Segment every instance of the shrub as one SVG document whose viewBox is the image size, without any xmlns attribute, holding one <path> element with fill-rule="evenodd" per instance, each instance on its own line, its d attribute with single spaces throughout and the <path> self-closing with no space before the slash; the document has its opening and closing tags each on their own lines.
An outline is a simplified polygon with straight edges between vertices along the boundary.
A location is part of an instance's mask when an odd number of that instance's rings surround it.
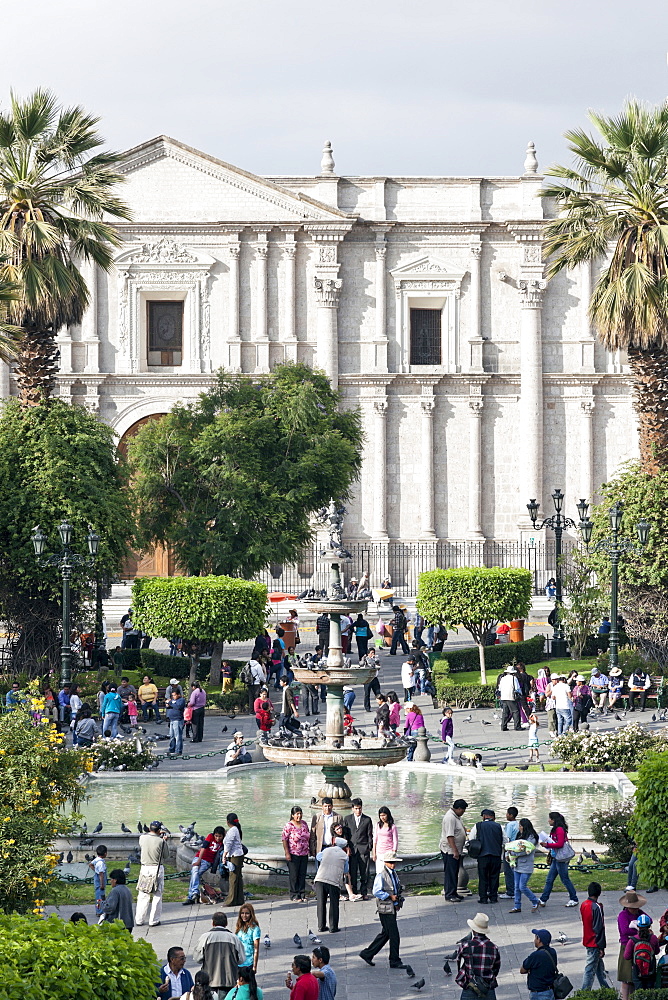
<svg viewBox="0 0 668 1000">
<path fill-rule="evenodd" d="M 95 770 L 112 770 L 119 768 L 130 771 L 141 771 L 146 769 L 153 761 L 151 745 L 141 734 L 134 735 L 126 740 L 98 740 L 91 749 L 93 757 Z"/>
<path fill-rule="evenodd" d="M 550 751 L 553 756 L 557 756 L 576 769 L 591 768 L 602 771 L 606 767 L 613 770 L 636 771 L 649 752 L 668 750 L 668 740 L 661 736 L 653 736 L 638 724 L 628 724 L 611 732 L 601 733 L 581 730 L 577 732 L 570 731 L 554 740 Z"/>
<path fill-rule="evenodd" d="M 619 666 L 626 677 L 630 676 L 633 671 L 637 669 L 643 669 L 651 675 L 656 675 L 660 673 L 659 666 L 655 660 L 645 658 L 637 649 L 620 649 L 618 653 Z M 610 658 L 609 652 L 606 651 L 599 654 L 597 658 L 597 665 L 602 672 L 608 673 Z"/>
<path fill-rule="evenodd" d="M 222 576 L 200 577 L 140 578 L 134 582 L 132 602 L 134 614 L 133 621 L 144 631 L 151 635 L 166 638 L 176 635 L 186 639 L 208 642 L 223 642 L 244 641 L 252 638 L 264 629 L 267 591 L 263 584 Z"/>
<path fill-rule="evenodd" d="M 78 1000 L 155 1000 L 155 983 L 159 981 L 159 965 L 152 946 L 143 938 L 134 939 L 120 922 L 106 923 L 100 926 L 66 922 L 53 915 L 46 920 L 16 916 L 0 916 L 0 946 L 3 956 L 3 971 L 0 993 L 1 1000 L 68 1000 L 75 996 Z"/>
<path fill-rule="evenodd" d="M 610 808 L 598 810 L 591 814 L 590 819 L 592 835 L 596 842 L 606 846 L 609 859 L 628 862 L 632 854 L 633 840 L 629 832 L 629 824 L 634 811 L 634 802 L 630 798 L 621 802 L 615 803 Z"/>
<path fill-rule="evenodd" d="M 462 685 L 450 683 L 445 680 L 437 679 L 436 688 L 437 696 L 442 702 L 455 707 L 476 707 L 482 705 L 493 705 L 496 699 L 495 686 L 478 684 Z"/>
<path fill-rule="evenodd" d="M 487 647 L 485 656 L 487 668 L 491 670 L 499 668 L 514 661 L 523 662 L 529 664 L 540 662 L 548 658 L 545 652 L 545 637 L 541 634 L 518 643 L 504 643 Z M 479 665 L 478 647 L 466 647 L 461 649 L 455 649 L 440 653 L 431 653 L 430 658 L 433 670 L 437 670 L 437 664 L 446 660 L 449 672 L 453 673 L 478 669 Z"/>
<path fill-rule="evenodd" d="M 231 711 L 241 708 L 245 708 L 248 704 L 248 687 L 240 681 L 236 681 L 232 690 L 224 693 L 215 692 L 207 694 L 207 705 L 212 704 L 225 711 Z"/>
<path fill-rule="evenodd" d="M 570 1000 L 618 1000 L 618 995 L 615 989 L 611 988 L 604 988 L 595 990 L 579 990 L 571 994 Z M 664 998 L 660 998 L 660 1000 L 668 1000 L 668 997 Z M 643 993 L 646 991 L 635 991 L 639 993 Z"/>
<path fill-rule="evenodd" d="M 645 990 L 639 989 L 633 991 L 633 997 L 639 1000 L 668 1000 L 668 989 L 663 989 L 658 988 L 654 989 L 649 989 Z"/>
<path fill-rule="evenodd" d="M 636 807 L 630 828 L 638 849 L 638 867 L 641 878 L 648 884 L 664 887 L 668 884 L 668 830 L 664 818 L 668 812 L 668 755 L 655 753 L 647 756 L 640 766 L 637 783 L 636 798 Z"/>
</svg>

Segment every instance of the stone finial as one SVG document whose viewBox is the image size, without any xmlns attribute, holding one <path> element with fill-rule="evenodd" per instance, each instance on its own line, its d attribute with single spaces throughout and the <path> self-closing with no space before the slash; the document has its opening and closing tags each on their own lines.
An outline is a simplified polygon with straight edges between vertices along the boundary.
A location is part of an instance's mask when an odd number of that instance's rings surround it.
<svg viewBox="0 0 668 1000">
<path fill-rule="evenodd" d="M 330 175 L 334 174 L 334 169 L 335 165 L 332 150 L 332 146 L 330 141 L 326 141 L 323 148 L 323 153 L 321 161 L 321 175 Z"/>
<path fill-rule="evenodd" d="M 533 142 L 529 142 L 526 151 L 526 157 L 524 163 L 524 175 L 533 175 L 537 174 L 538 166 L 538 161 L 536 156 L 535 145 Z"/>
</svg>

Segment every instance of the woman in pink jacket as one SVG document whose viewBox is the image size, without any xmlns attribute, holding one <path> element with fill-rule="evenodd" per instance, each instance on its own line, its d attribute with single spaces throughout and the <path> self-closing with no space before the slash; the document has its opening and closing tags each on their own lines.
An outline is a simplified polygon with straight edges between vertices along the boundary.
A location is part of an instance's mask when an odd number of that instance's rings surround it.
<svg viewBox="0 0 668 1000">
<path fill-rule="evenodd" d="M 374 829 L 374 833 L 372 855 L 372 860 L 377 861 L 382 860 L 387 852 L 398 850 L 398 831 L 393 819 L 392 815 L 388 807 L 384 806 L 379 809 L 379 820 Z"/>
<path fill-rule="evenodd" d="M 192 685 L 188 706 L 192 709 L 192 716 L 191 721 L 193 734 L 192 743 L 202 742 L 203 736 L 203 728 L 205 708 L 207 697 L 206 693 L 202 688 L 198 681 L 194 681 Z"/>
</svg>

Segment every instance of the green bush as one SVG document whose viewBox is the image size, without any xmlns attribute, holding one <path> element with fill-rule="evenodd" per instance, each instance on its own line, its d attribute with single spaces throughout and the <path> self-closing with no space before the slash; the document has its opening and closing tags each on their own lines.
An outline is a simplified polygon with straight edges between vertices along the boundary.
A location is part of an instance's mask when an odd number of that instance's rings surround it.
<svg viewBox="0 0 668 1000">
<path fill-rule="evenodd" d="M 265 586 L 255 582 L 223 576 L 199 577 L 139 578 L 134 581 L 132 603 L 134 613 L 133 622 L 149 635 L 167 638 L 176 635 L 186 639 L 204 642 L 229 642 L 250 640 L 265 628 L 267 590 Z"/>
<path fill-rule="evenodd" d="M 628 799 L 615 803 L 607 809 L 597 810 L 589 816 L 593 838 L 598 843 L 606 846 L 609 860 L 621 861 L 627 863 L 632 855 L 633 839 L 629 832 L 629 824 L 634 811 L 634 803 L 632 799 Z"/>
<path fill-rule="evenodd" d="M 604 988 L 595 990 L 579 990 L 570 995 L 569 1000 L 618 1000 L 618 995 L 615 989 L 611 988 Z M 652 992 L 654 991 L 635 991 L 634 996 L 638 993 Z M 660 998 L 660 1000 L 668 1000 L 668 997 L 664 998 Z"/>
<path fill-rule="evenodd" d="M 572 730 L 554 740 L 550 750 L 551 754 L 560 758 L 575 769 L 588 769 L 602 770 L 607 767 L 612 770 L 636 771 L 648 754 L 654 751 L 668 751 L 668 739 L 648 733 L 642 726 L 635 724 L 628 724 L 610 732 L 598 732 L 579 730 L 576 734 Z"/>
<path fill-rule="evenodd" d="M 236 681 L 232 690 L 228 692 L 224 693 L 215 692 L 207 694 L 207 705 L 214 705 L 222 710 L 230 712 L 236 709 L 248 707 L 248 687 L 240 681 Z"/>
<path fill-rule="evenodd" d="M 489 670 L 500 668 L 509 663 L 516 661 L 527 664 L 538 663 L 548 658 L 544 650 L 545 644 L 545 637 L 540 634 L 529 639 L 516 643 L 504 643 L 487 647 L 485 655 L 486 665 Z M 449 672 L 453 673 L 479 669 L 479 660 L 478 647 L 474 646 L 429 654 L 433 670 L 436 670 L 438 662 L 447 661 Z"/>
<path fill-rule="evenodd" d="M 123 741 L 97 741 L 90 750 L 94 758 L 94 770 L 111 770 L 122 767 L 128 771 L 143 771 L 154 761 L 150 743 L 139 733 Z"/>
<path fill-rule="evenodd" d="M 668 989 L 658 989 L 634 990 L 633 993 L 634 1000 L 668 1000 Z"/>
<path fill-rule="evenodd" d="M 436 683 L 437 697 L 444 703 L 454 707 L 475 707 L 483 705 L 494 705 L 496 698 L 494 685 L 482 685 L 478 684 L 462 685 L 453 684 L 439 678 Z"/>
<path fill-rule="evenodd" d="M 3 956 L 3 971 L 0 983 L 0 1000 L 70 1000 L 75 997 L 79 1000 L 155 1000 L 156 984 L 159 980 L 159 964 L 152 946 L 143 938 L 134 939 L 120 922 L 106 923 L 100 926 L 66 922 L 54 915 L 45 920 L 28 917 L 4 916 L 0 918 L 0 946 Z"/>
<path fill-rule="evenodd" d="M 629 677 L 634 670 L 642 668 L 651 675 L 656 675 L 660 673 L 660 668 L 655 660 L 643 658 L 637 649 L 620 649 L 618 653 L 619 666 L 622 670 L 625 677 Z M 599 669 L 607 675 L 610 661 L 609 651 L 598 654 L 597 661 L 597 665 Z"/>
<path fill-rule="evenodd" d="M 648 755 L 640 765 L 636 788 L 636 806 L 630 829 L 638 847 L 638 866 L 640 877 L 647 884 L 656 885 L 663 888 L 668 884 L 668 827 L 663 819 L 668 812 L 668 754 L 653 753 Z"/>
</svg>

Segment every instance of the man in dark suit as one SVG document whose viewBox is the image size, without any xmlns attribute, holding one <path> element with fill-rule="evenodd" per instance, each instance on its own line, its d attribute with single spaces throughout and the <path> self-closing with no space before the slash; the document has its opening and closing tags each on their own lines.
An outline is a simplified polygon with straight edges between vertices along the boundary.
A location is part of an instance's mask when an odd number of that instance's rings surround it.
<svg viewBox="0 0 668 1000">
<path fill-rule="evenodd" d="M 362 812 L 363 804 L 359 797 L 352 799 L 353 813 L 345 817 L 344 823 L 348 833 L 351 847 L 349 862 L 352 888 L 354 893 L 360 892 L 365 900 L 368 895 L 368 885 L 371 850 L 373 845 L 373 820 Z M 359 876 L 359 891 L 358 888 L 358 874 Z"/>
<path fill-rule="evenodd" d="M 338 822 L 343 822 L 342 816 L 334 811 L 332 797 L 323 797 L 321 801 L 322 810 L 320 814 L 315 814 L 311 820 L 309 853 L 313 858 L 326 847 L 331 846 L 334 841 L 332 835 L 333 825 Z"/>
</svg>

